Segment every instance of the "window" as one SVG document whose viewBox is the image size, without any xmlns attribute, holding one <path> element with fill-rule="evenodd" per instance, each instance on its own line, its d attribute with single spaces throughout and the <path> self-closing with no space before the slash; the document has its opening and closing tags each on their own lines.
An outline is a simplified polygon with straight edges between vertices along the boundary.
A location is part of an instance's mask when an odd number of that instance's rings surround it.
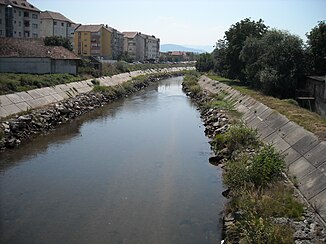
<svg viewBox="0 0 326 244">
<path fill-rule="evenodd" d="M 24 17 L 29 17 L 29 12 L 24 12 Z"/>
<path fill-rule="evenodd" d="M 36 14 L 32 14 L 32 18 L 34 19 L 38 19 L 38 15 Z"/>
<path fill-rule="evenodd" d="M 34 33 L 33 34 L 33 38 L 38 38 L 38 34 Z"/>
<path fill-rule="evenodd" d="M 30 32 L 29 31 L 25 31 L 24 33 L 24 37 L 29 37 L 30 36 Z"/>
<path fill-rule="evenodd" d="M 15 19 L 14 24 L 16 24 L 16 20 Z"/>
<path fill-rule="evenodd" d="M 63 21 L 61 24 L 62 28 L 64 25 Z"/>
<path fill-rule="evenodd" d="M 37 29 L 38 28 L 38 24 L 34 24 L 33 22 L 32 27 L 33 29 Z"/>
<path fill-rule="evenodd" d="M 19 37 L 21 37 L 21 32 L 19 32 Z"/>
<path fill-rule="evenodd" d="M 2 24 L 2 19 L 0 19 L 0 24 Z"/>
<path fill-rule="evenodd" d="M 53 25 L 57 25 L 57 22 L 55 21 L 54 20 Z"/>
<path fill-rule="evenodd" d="M 19 27 L 21 27 L 22 22 L 20 20 L 18 24 L 19 24 Z"/>
<path fill-rule="evenodd" d="M 70 27 L 71 27 L 71 23 L 67 23 L 67 26 Z"/>
<path fill-rule="evenodd" d="M 30 25 L 30 21 L 24 21 L 24 25 L 25 27 L 29 27 Z"/>
<path fill-rule="evenodd" d="M 2 30 L 0 30 L 0 36 L 2 36 Z"/>
<path fill-rule="evenodd" d="M 20 18 L 21 16 L 21 11 L 18 12 L 19 16 Z"/>
</svg>

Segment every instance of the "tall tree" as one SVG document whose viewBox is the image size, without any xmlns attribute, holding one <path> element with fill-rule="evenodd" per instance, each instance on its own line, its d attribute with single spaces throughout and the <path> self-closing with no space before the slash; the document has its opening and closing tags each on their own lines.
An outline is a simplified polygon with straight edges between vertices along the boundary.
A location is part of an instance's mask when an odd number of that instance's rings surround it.
<svg viewBox="0 0 326 244">
<path fill-rule="evenodd" d="M 319 24 L 312 29 L 309 34 L 306 35 L 308 39 L 308 45 L 312 58 L 313 73 L 321 75 L 325 75 L 326 71 L 326 25 L 325 21 L 320 21 Z"/>
<path fill-rule="evenodd" d="M 261 39 L 249 38 L 246 40 L 240 56 L 243 61 L 246 62 L 245 70 L 246 70 L 247 79 L 252 79 L 254 85 L 265 93 L 271 95 L 282 98 L 294 97 L 297 82 L 303 78 L 304 66 L 304 55 L 303 42 L 299 37 L 284 31 L 276 30 L 270 30 Z"/>
<path fill-rule="evenodd" d="M 227 43 L 226 58 L 226 62 L 229 67 L 228 72 L 228 78 L 237 78 L 244 81 L 245 77 L 244 70 L 245 64 L 240 58 L 240 53 L 244 45 L 245 41 L 248 37 L 254 37 L 260 39 L 266 32 L 268 28 L 264 23 L 262 19 L 258 21 L 251 20 L 250 17 L 240 21 L 231 26 L 228 31 L 225 32 L 225 39 Z"/>
<path fill-rule="evenodd" d="M 200 54 L 198 59 L 196 63 L 196 68 L 198 71 L 205 72 L 212 70 L 214 66 L 213 60 L 211 54 L 207 53 L 202 53 L 204 54 Z"/>
</svg>

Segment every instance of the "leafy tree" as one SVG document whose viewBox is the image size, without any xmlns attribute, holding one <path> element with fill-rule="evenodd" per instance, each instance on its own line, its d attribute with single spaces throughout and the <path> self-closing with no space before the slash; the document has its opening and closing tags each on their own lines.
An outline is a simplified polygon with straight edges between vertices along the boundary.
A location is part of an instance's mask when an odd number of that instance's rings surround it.
<svg viewBox="0 0 326 244">
<path fill-rule="evenodd" d="M 199 57 L 196 64 L 196 69 L 201 72 L 206 72 L 212 70 L 214 66 L 212 55 L 208 53 L 204 53 L 204 54 L 199 55 Z"/>
<path fill-rule="evenodd" d="M 73 50 L 73 47 L 69 39 L 64 37 L 58 36 L 53 36 L 51 37 L 45 37 L 44 40 L 44 44 L 48 46 L 62 46 L 66 48 L 71 51 Z"/>
<path fill-rule="evenodd" d="M 249 37 L 245 42 L 245 44 L 240 54 L 240 58 L 245 64 L 244 73 L 249 83 L 267 94 L 283 98 L 294 97 L 297 82 L 303 78 L 304 66 L 304 55 L 303 42 L 299 37 L 284 31 L 276 30 L 269 31 L 260 39 Z"/>
<path fill-rule="evenodd" d="M 226 60 L 227 48 L 227 43 L 225 39 L 220 39 L 216 44 L 216 48 L 213 50 L 212 55 L 214 63 L 214 72 L 222 76 L 228 76 L 227 72 L 229 68 L 228 67 Z"/>
<path fill-rule="evenodd" d="M 312 59 L 313 73 L 322 75 L 326 73 L 326 22 L 324 21 L 320 21 L 319 24 L 312 29 L 309 34 L 306 34 L 306 35 L 308 39 L 308 44 L 309 50 L 311 54 Z"/>
<path fill-rule="evenodd" d="M 262 19 L 258 21 L 253 21 L 249 18 L 240 21 L 231 26 L 228 31 L 225 32 L 225 40 L 227 44 L 226 53 L 226 63 L 228 66 L 228 78 L 237 78 L 241 80 L 245 80 L 244 70 L 245 64 L 239 57 L 242 49 L 247 38 L 248 37 L 254 37 L 260 39 L 266 32 L 268 28 L 264 23 Z"/>
</svg>

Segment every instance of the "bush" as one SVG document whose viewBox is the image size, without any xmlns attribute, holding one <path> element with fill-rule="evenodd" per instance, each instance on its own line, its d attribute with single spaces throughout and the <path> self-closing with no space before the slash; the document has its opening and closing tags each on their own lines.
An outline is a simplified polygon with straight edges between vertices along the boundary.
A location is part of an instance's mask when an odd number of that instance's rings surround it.
<svg viewBox="0 0 326 244">
<path fill-rule="evenodd" d="M 249 172 L 251 181 L 257 186 L 264 186 L 280 177 L 282 172 L 285 168 L 285 164 L 280 154 L 275 150 L 273 146 L 267 145 L 262 148 L 257 155 L 255 155 L 252 161 Z"/>
<path fill-rule="evenodd" d="M 226 146 L 231 154 L 236 151 L 240 151 L 249 148 L 256 148 L 260 145 L 257 135 L 257 131 L 253 129 L 247 127 L 241 124 L 242 125 L 235 125 L 231 127 L 230 128 L 225 134 L 225 138 Z"/>
</svg>

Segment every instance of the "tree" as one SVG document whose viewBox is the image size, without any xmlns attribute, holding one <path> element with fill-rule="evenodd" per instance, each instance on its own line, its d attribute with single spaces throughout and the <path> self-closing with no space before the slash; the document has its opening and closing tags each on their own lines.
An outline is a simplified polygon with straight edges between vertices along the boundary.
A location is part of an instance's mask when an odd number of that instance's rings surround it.
<svg viewBox="0 0 326 244">
<path fill-rule="evenodd" d="M 222 76 L 227 76 L 228 66 L 226 61 L 227 45 L 225 39 L 220 39 L 216 44 L 216 48 L 213 50 L 212 55 L 213 60 L 214 64 L 214 72 Z"/>
<path fill-rule="evenodd" d="M 312 58 L 312 65 L 313 69 L 312 72 L 316 74 L 323 75 L 326 73 L 326 22 L 324 21 L 320 21 L 317 26 L 316 26 L 311 30 L 309 34 L 306 34 L 306 35 L 308 39 L 307 44 L 308 42 L 308 50 L 310 51 Z"/>
<path fill-rule="evenodd" d="M 200 54 L 196 64 L 196 69 L 201 72 L 207 72 L 213 69 L 214 65 L 213 60 L 211 54 L 207 53 L 203 53 L 205 54 Z"/>
<path fill-rule="evenodd" d="M 71 51 L 73 50 L 73 47 L 69 39 L 64 37 L 58 36 L 52 36 L 50 37 L 45 37 L 44 40 L 44 44 L 48 46 L 62 46 L 66 48 Z"/>
<path fill-rule="evenodd" d="M 284 31 L 276 30 L 269 31 L 260 39 L 250 37 L 245 42 L 245 44 L 241 52 L 240 57 L 245 64 L 245 71 L 246 79 L 251 81 L 254 86 L 267 94 L 282 98 L 294 97 L 297 82 L 303 78 L 304 70 L 304 55 L 303 42 L 299 37 Z"/>
<path fill-rule="evenodd" d="M 243 47 L 247 37 L 253 37 L 259 39 L 265 34 L 268 28 L 264 23 L 262 19 L 258 21 L 251 21 L 249 17 L 245 19 L 240 21 L 231 26 L 228 31 L 225 32 L 225 40 L 227 44 L 225 61 L 228 66 L 228 78 L 237 78 L 244 81 L 245 77 L 244 70 L 245 64 L 240 58 L 240 53 Z"/>
</svg>

